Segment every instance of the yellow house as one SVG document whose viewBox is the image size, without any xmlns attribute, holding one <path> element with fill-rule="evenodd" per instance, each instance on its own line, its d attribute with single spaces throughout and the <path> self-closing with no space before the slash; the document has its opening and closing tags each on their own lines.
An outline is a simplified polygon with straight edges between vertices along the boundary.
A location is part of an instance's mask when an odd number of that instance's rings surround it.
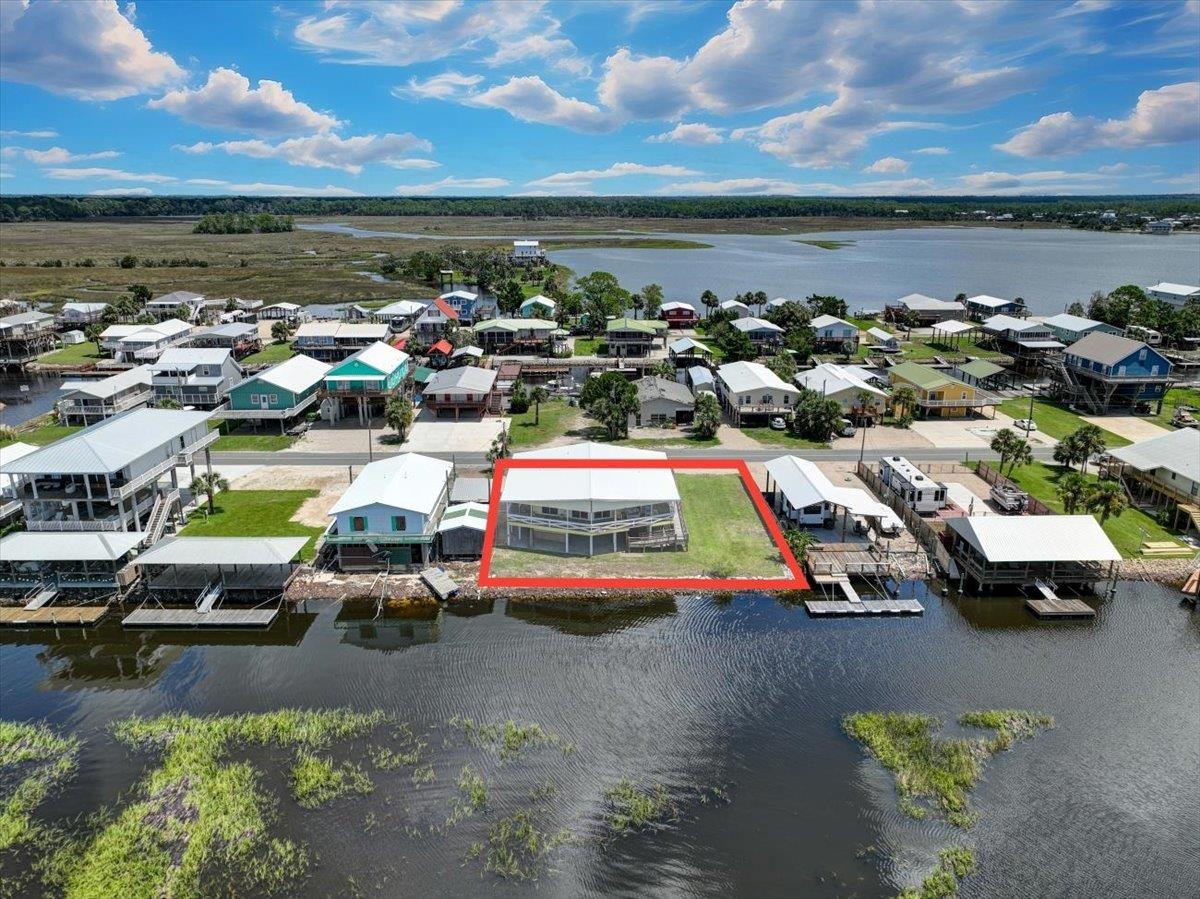
<svg viewBox="0 0 1200 899">
<path fill-rule="evenodd" d="M 999 401 L 997 397 L 930 367 L 911 362 L 905 362 L 891 368 L 888 372 L 893 389 L 902 386 L 911 387 L 916 395 L 916 411 L 917 417 L 962 418 L 990 406 L 993 410 Z"/>
</svg>

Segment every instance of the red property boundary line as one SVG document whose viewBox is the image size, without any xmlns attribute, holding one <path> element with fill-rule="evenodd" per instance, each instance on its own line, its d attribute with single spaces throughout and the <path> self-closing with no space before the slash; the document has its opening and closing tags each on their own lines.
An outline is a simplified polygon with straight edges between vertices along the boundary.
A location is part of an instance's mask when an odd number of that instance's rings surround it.
<svg viewBox="0 0 1200 899">
<path fill-rule="evenodd" d="M 665 589 L 754 590 L 808 590 L 809 585 L 774 516 L 757 487 L 746 462 L 740 459 L 529 459 L 499 459 L 495 464 L 478 585 L 496 587 L 563 588 L 601 588 L 658 590 Z M 702 470 L 725 469 L 738 473 L 763 525 L 781 553 L 791 578 L 712 578 L 702 577 L 676 578 L 578 578 L 500 577 L 491 575 L 491 563 L 495 541 L 502 483 L 507 471 L 519 468 L 544 469 L 556 468 L 577 469 L 637 469 L 658 468 L 676 470 Z"/>
</svg>

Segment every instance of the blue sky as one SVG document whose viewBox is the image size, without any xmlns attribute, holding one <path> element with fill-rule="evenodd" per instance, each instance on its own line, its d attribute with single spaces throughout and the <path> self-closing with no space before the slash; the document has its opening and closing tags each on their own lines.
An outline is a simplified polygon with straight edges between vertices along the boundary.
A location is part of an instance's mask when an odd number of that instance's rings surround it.
<svg viewBox="0 0 1200 899">
<path fill-rule="evenodd" d="M 0 191 L 74 194 L 517 195 L 537 194 L 796 195 L 1172 193 L 1200 191 L 1200 0 L 1017 2 L 688 2 L 377 2 L 191 2 L 88 0 L 0 0 Z"/>
</svg>

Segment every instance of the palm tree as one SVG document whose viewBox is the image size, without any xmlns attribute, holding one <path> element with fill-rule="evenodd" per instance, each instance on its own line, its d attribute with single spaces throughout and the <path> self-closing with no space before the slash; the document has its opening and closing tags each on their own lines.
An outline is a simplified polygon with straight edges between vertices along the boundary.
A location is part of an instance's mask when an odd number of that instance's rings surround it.
<svg viewBox="0 0 1200 899">
<path fill-rule="evenodd" d="M 759 316 L 760 314 L 761 316 L 763 308 L 768 301 L 768 297 L 765 291 L 760 290 L 753 293 L 753 298 L 754 304 L 757 308 Z"/>
<path fill-rule="evenodd" d="M 390 397 L 385 406 L 385 420 L 388 426 L 397 432 L 398 437 L 402 442 L 408 428 L 412 423 L 414 415 L 413 404 L 407 397 L 398 394 Z"/>
<path fill-rule="evenodd" d="M 1072 434 L 1077 443 L 1082 462 L 1081 472 L 1086 474 L 1088 460 L 1094 455 L 1102 453 L 1108 448 L 1100 428 L 1092 424 L 1085 424 Z"/>
<path fill-rule="evenodd" d="M 1056 492 L 1063 505 L 1065 514 L 1074 514 L 1077 508 L 1084 504 L 1087 498 L 1089 490 L 1088 480 L 1079 472 L 1069 471 L 1060 478 L 1056 487 Z"/>
<path fill-rule="evenodd" d="M 635 314 L 635 319 L 640 317 L 641 311 L 645 308 L 646 304 L 645 300 L 641 293 L 632 293 L 630 300 L 630 304 Z"/>
<path fill-rule="evenodd" d="M 1008 428 L 1001 428 L 993 438 L 989 448 L 999 456 L 1000 473 L 1003 474 L 1006 463 L 1012 458 L 1020 441 L 1015 432 Z"/>
<path fill-rule="evenodd" d="M 276 320 L 271 327 L 271 336 L 274 341 L 282 343 L 287 340 L 290 334 L 290 329 L 286 321 L 282 320 Z"/>
<path fill-rule="evenodd" d="M 907 385 L 901 385 L 892 391 L 892 401 L 893 413 L 901 426 L 905 427 L 912 422 L 913 412 L 917 397 L 914 389 Z"/>
<path fill-rule="evenodd" d="M 549 400 L 549 393 L 544 386 L 539 385 L 532 388 L 529 395 L 531 400 L 535 405 L 535 426 L 540 424 L 540 404 Z"/>
<path fill-rule="evenodd" d="M 1011 457 L 1009 472 L 1011 477 L 1016 467 L 1025 465 L 1031 463 L 1033 460 L 1032 450 L 1027 440 L 1022 440 L 1018 438 Z"/>
<path fill-rule="evenodd" d="M 193 497 L 206 496 L 209 514 L 215 512 L 214 501 L 215 494 L 229 489 L 229 481 L 217 473 L 211 474 L 202 474 L 195 477 L 191 483 L 189 489 Z"/>
<path fill-rule="evenodd" d="M 700 298 L 707 311 L 706 315 L 711 316 L 713 309 L 719 305 L 719 298 L 712 290 L 704 290 Z"/>
<path fill-rule="evenodd" d="M 1116 481 L 1104 481 L 1097 484 L 1090 492 L 1086 500 L 1086 509 L 1093 514 L 1098 514 L 1102 525 L 1106 522 L 1109 517 L 1119 517 L 1128 505 L 1125 496 L 1122 486 Z"/>
</svg>

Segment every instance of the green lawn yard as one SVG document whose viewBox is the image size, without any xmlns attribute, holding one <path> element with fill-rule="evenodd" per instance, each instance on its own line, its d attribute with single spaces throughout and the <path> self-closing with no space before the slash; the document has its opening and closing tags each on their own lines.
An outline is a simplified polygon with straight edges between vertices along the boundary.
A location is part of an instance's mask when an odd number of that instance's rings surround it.
<svg viewBox="0 0 1200 899">
<path fill-rule="evenodd" d="M 1039 431 L 1055 439 L 1061 439 L 1088 423 L 1079 415 L 1053 402 L 1035 399 L 1033 417 Z M 1029 398 L 1012 398 L 1002 402 L 999 410 L 1017 420 L 1029 417 Z M 1102 428 L 1103 437 L 1110 448 L 1114 448 L 1129 445 L 1131 441 Z"/>
<path fill-rule="evenodd" d="M 578 337 L 574 339 L 574 346 L 573 355 L 591 357 L 605 355 L 608 349 L 607 340 L 600 338 L 588 338 Z"/>
<path fill-rule="evenodd" d="M 761 443 L 796 449 L 828 449 L 831 445 L 827 442 L 821 442 L 793 436 L 786 430 L 782 431 L 774 430 L 768 427 L 744 427 L 740 429 L 743 434 Z"/>
<path fill-rule="evenodd" d="M 77 344 L 67 345 L 60 349 L 39 356 L 37 362 L 52 365 L 77 365 L 95 362 L 102 358 L 97 343 L 93 341 L 87 341 Z"/>
<path fill-rule="evenodd" d="M 1173 534 L 1162 527 L 1153 519 L 1138 509 L 1130 507 L 1125 509 L 1119 518 L 1110 517 L 1103 525 L 1104 530 L 1124 558 L 1139 558 L 1141 543 L 1178 540 Z M 1064 510 L 1056 491 L 1057 480 L 1069 470 L 1058 465 L 1036 462 L 1018 468 L 1015 473 L 1007 476 L 1022 489 L 1058 513 Z M 1098 480 L 1089 468 L 1088 479 L 1093 484 Z M 998 462 L 992 460 L 989 464 L 994 468 L 998 466 Z"/>
<path fill-rule="evenodd" d="M 966 356 L 985 359 L 1006 358 L 1006 354 L 989 348 L 982 347 L 972 340 L 965 338 L 958 342 L 950 343 L 939 337 L 936 341 L 930 336 L 919 336 L 910 342 L 902 343 L 903 361 L 920 361 L 931 360 L 936 356 L 955 358 Z"/>
<path fill-rule="evenodd" d="M 206 518 L 207 505 L 202 503 L 200 508 L 191 513 L 188 522 L 180 532 L 180 536 L 238 536 L 242 537 L 305 536 L 311 538 L 301 552 L 301 557 L 307 560 L 312 558 L 314 541 L 325 529 L 295 522 L 290 520 L 305 501 L 318 495 L 317 490 L 232 490 L 219 493 L 215 499 L 215 512 Z"/>
<path fill-rule="evenodd" d="M 767 532 L 738 475 L 731 473 L 676 473 L 675 478 L 681 496 L 683 515 L 689 534 L 688 550 L 683 552 L 611 553 L 591 557 L 565 556 L 519 549 L 497 548 L 492 556 L 491 575 L 514 577 L 732 577 L 787 577 L 780 553 Z"/>
<path fill-rule="evenodd" d="M 16 442 L 20 442 L 38 446 L 45 446 L 80 430 L 82 426 L 63 426 L 52 422 L 31 429 L 17 431 L 15 439 L 11 440 L 0 440 L 0 448 Z M 57 420 L 49 418 L 50 422 Z"/>
<path fill-rule="evenodd" d="M 512 415 L 509 431 L 509 444 L 511 449 L 516 450 L 537 446 L 564 435 L 576 420 L 580 411 L 559 398 L 541 404 L 539 424 L 534 423 L 537 416 L 533 405 L 524 413 Z"/>
<path fill-rule="evenodd" d="M 210 429 L 220 430 L 222 436 L 212 445 L 212 451 L 276 451 L 288 449 L 293 443 L 295 438 L 278 433 L 277 423 L 262 424 L 256 432 L 246 423 L 235 421 L 209 422 Z"/>
<path fill-rule="evenodd" d="M 1172 388 L 1167 391 L 1160 413 L 1152 419 L 1164 427 L 1171 428 L 1170 421 L 1175 412 L 1176 406 L 1180 405 L 1189 406 L 1200 411 L 1200 389 L 1190 388 Z M 1193 417 L 1200 418 L 1200 413 L 1193 411 Z"/>
<path fill-rule="evenodd" d="M 258 352 L 245 357 L 240 362 L 244 367 L 262 364 L 276 364 L 292 357 L 296 352 L 290 343 L 270 343 Z"/>
</svg>

